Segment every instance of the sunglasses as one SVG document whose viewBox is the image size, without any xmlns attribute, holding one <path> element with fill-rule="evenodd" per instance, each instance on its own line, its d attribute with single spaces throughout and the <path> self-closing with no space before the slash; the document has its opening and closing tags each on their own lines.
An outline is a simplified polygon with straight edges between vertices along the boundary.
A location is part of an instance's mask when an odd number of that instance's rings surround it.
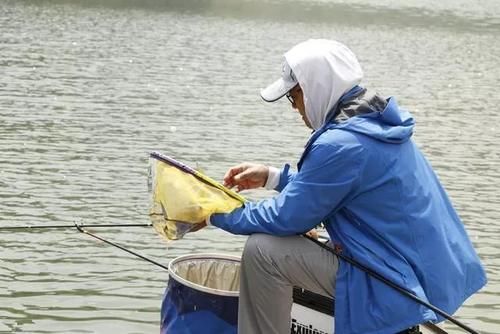
<svg viewBox="0 0 500 334">
<path fill-rule="evenodd" d="M 295 102 L 295 101 L 292 95 L 291 94 L 292 90 L 294 90 L 295 89 L 290 90 L 286 95 L 287 99 L 291 102 L 290 103 L 294 104 Z M 299 93 L 301 91 L 300 87 L 299 89 L 297 89 L 296 88 L 295 93 Z"/>
</svg>

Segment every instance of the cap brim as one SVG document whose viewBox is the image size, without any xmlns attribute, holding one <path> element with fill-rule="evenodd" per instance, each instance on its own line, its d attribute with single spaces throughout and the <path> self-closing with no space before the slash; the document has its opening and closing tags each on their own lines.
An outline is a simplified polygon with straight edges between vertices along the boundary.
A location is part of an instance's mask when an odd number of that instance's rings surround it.
<svg viewBox="0 0 500 334">
<path fill-rule="evenodd" d="M 280 99 L 288 93 L 297 83 L 291 82 L 286 82 L 281 78 L 271 84 L 267 87 L 261 90 L 260 94 L 263 100 L 267 102 L 274 102 Z"/>
</svg>

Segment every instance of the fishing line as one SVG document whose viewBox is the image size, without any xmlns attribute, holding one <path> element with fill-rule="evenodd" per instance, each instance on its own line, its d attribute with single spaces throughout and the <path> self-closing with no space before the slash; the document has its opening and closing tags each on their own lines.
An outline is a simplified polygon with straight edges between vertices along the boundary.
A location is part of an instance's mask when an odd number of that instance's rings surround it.
<svg viewBox="0 0 500 334">
<path fill-rule="evenodd" d="M 141 224 L 82 224 L 76 225 L 78 224 L 72 225 L 37 225 L 29 226 L 31 225 L 21 226 L 0 226 L 0 230 L 19 230 L 28 229 L 26 230 L 35 229 L 58 229 L 71 228 L 71 229 L 75 227 L 75 225 L 82 227 L 100 228 L 109 227 L 113 228 L 114 227 L 150 227 L 154 225 L 151 223 L 145 223 Z"/>
<path fill-rule="evenodd" d="M 332 253 L 341 259 L 347 262 L 357 268 L 365 272 L 369 275 L 375 278 L 396 290 L 402 294 L 437 313 L 446 319 L 472 334 L 478 334 L 480 333 L 466 325 L 456 319 L 444 311 L 429 303 L 421 299 L 415 295 L 411 292 L 403 288 L 389 280 L 383 276 L 374 271 L 355 260 L 340 253 L 340 252 L 317 240 L 316 239 L 304 234 L 303 236 L 308 239 L 315 243 L 324 249 Z"/>
<path fill-rule="evenodd" d="M 146 261 L 151 263 L 164 269 L 168 271 L 168 267 L 160 263 L 155 261 L 135 252 L 128 249 L 115 243 L 105 239 L 84 229 L 82 225 L 75 224 L 74 227 L 76 227 L 78 231 L 106 243 L 120 249 Z"/>
</svg>

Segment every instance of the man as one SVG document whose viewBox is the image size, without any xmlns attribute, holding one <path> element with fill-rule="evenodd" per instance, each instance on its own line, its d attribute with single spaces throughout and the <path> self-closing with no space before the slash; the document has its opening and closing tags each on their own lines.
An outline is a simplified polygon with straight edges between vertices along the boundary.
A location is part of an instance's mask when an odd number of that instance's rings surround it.
<svg viewBox="0 0 500 334">
<path fill-rule="evenodd" d="M 225 185 L 242 190 L 264 186 L 279 191 L 276 197 L 253 203 L 227 214 L 214 214 L 208 219 L 209 223 L 232 233 L 251 235 L 246 243 L 242 258 L 238 334 L 289 333 L 293 285 L 336 298 L 335 323 L 336 333 L 395 334 L 425 322 L 443 320 L 435 313 L 350 265 L 300 235 L 323 223 L 333 243 L 338 250 L 448 313 L 453 313 L 471 295 L 486 283 L 485 273 L 460 220 L 432 169 L 412 140 L 414 121 L 408 112 L 400 108 L 394 98 L 385 99 L 358 86 L 363 74 L 355 55 L 342 43 L 326 40 L 309 40 L 295 46 L 285 54 L 282 77 L 261 92 L 262 99 L 272 102 L 286 95 L 307 126 L 314 129 L 294 174 L 287 164 L 282 170 L 255 164 L 242 164 L 230 169 L 224 177 Z"/>
</svg>

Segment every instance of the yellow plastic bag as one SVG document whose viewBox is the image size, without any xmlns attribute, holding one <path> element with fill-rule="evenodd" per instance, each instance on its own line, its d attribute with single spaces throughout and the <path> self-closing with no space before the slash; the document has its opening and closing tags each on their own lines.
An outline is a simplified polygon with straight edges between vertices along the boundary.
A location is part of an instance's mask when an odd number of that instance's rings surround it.
<svg viewBox="0 0 500 334">
<path fill-rule="evenodd" d="M 208 216 L 214 213 L 227 213 L 242 206 L 245 200 L 242 196 L 199 172 L 169 157 L 156 152 L 150 154 L 151 160 L 150 173 L 151 199 L 150 216 L 155 230 L 169 240 L 181 239 L 186 233 L 195 228 L 197 224 L 203 223 Z"/>
</svg>

